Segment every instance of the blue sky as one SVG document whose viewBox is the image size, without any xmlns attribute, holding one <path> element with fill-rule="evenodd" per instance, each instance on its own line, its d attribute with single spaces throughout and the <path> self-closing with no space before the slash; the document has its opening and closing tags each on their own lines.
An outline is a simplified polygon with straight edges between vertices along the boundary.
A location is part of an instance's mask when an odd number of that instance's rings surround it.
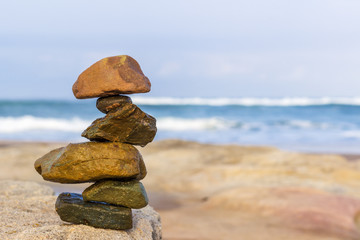
<svg viewBox="0 0 360 240">
<path fill-rule="evenodd" d="M 19 0 L 17 1 L 1 1 L 0 6 L 0 98 L 37 98 L 74 99 L 70 88 L 80 73 L 93 63 L 104 57 L 123 54 L 131 55 L 139 62 L 144 72 L 149 78 L 153 86 L 148 96 L 198 97 L 267 97 L 300 96 L 359 96 L 360 82 L 360 0 L 314 0 L 292 1 L 285 0 L 219 1 L 204 0 L 194 1 L 120 1 L 116 0 L 88 1 L 59 1 Z"/>
</svg>

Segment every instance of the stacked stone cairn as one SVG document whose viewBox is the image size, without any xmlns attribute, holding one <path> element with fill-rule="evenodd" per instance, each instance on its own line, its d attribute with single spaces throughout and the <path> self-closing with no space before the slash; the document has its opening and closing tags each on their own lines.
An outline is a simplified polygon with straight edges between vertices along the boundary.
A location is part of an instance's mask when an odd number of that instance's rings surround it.
<svg viewBox="0 0 360 240">
<path fill-rule="evenodd" d="M 82 73 L 73 86 L 73 92 L 76 98 L 80 99 L 91 98 L 98 98 L 96 106 L 101 112 L 106 113 L 105 117 L 97 119 L 83 132 L 81 136 L 88 138 L 90 142 L 70 144 L 64 147 L 53 150 L 42 157 L 35 162 L 35 169 L 47 181 L 63 183 L 75 183 L 96 182 L 84 190 L 82 194 L 68 193 L 62 193 L 58 196 L 55 206 L 57 213 L 63 221 L 78 224 L 84 224 L 100 228 L 116 229 L 120 230 L 132 228 L 132 209 L 144 208 L 148 203 L 147 194 L 140 180 L 146 176 L 147 172 L 141 154 L 133 145 L 144 146 L 153 140 L 157 130 L 155 118 L 145 113 L 141 109 L 134 105 L 129 97 L 119 94 L 145 93 L 150 91 L 151 85 L 148 79 L 143 73 L 138 63 L 131 56 L 121 55 L 102 59 L 91 66 Z"/>
</svg>

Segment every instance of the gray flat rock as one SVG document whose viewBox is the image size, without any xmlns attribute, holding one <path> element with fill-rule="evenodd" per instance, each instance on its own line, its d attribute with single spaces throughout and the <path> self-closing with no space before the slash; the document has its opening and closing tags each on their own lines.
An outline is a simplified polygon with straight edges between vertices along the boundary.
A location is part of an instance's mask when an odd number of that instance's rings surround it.
<svg viewBox="0 0 360 240">
<path fill-rule="evenodd" d="M 59 195 L 55 204 L 56 210 L 62 220 L 71 223 L 88 225 L 90 226 L 107 229 L 124 230 L 132 228 L 132 212 L 130 208 L 119 206 L 109 204 L 100 202 L 85 202 L 80 194 L 66 192 Z"/>
</svg>

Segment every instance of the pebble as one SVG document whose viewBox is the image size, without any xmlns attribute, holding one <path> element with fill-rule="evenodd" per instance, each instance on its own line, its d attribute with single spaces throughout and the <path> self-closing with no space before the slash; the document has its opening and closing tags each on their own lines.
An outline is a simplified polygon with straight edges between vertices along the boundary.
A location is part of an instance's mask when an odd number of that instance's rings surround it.
<svg viewBox="0 0 360 240">
<path fill-rule="evenodd" d="M 127 96 L 119 95 L 120 96 L 103 97 L 99 98 L 96 103 L 96 105 L 97 109 L 103 113 L 107 114 L 110 111 L 118 108 L 122 106 L 127 103 L 130 103 L 131 105 L 132 101 L 131 98 Z"/>
</svg>

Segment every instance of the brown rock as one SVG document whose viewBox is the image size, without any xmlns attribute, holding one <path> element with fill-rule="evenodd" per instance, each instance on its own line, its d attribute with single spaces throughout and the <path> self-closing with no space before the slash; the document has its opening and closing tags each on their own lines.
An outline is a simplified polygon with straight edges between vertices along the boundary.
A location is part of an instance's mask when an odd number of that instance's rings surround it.
<svg viewBox="0 0 360 240">
<path fill-rule="evenodd" d="M 72 89 L 75 97 L 79 99 L 110 96 L 120 94 L 144 93 L 150 91 L 151 85 L 150 81 L 143 73 L 138 63 L 132 57 L 125 55 L 119 55 L 121 56 L 116 56 L 105 58 L 95 63 L 80 74 Z"/>
<path fill-rule="evenodd" d="M 137 175 L 136 180 L 139 180 L 144 179 L 147 174 L 147 170 L 144 162 L 142 156 L 140 162 L 139 160 L 139 165 L 140 173 Z"/>
<path fill-rule="evenodd" d="M 126 96 L 121 95 L 119 96 L 103 97 L 98 99 L 96 103 L 96 106 L 98 110 L 106 114 L 110 111 L 115 109 L 119 108 L 128 103 L 132 104 L 131 98 Z"/>
<path fill-rule="evenodd" d="M 126 103 L 122 107 L 109 112 L 105 117 L 97 119 L 82 133 L 82 136 L 87 138 L 90 140 L 101 141 L 122 142 L 137 145 L 144 146 L 153 140 L 157 131 L 156 126 L 156 119 L 142 111 L 135 105 L 130 103 Z"/>
<path fill-rule="evenodd" d="M 141 179 L 146 176 L 146 171 L 141 154 L 139 152 L 136 148 L 128 144 L 109 142 L 85 142 L 87 143 L 70 144 L 65 147 L 56 149 L 52 151 L 40 158 L 35 163 L 35 168 L 44 179 L 50 181 L 64 183 L 72 183 L 91 182 L 103 179 Z"/>
</svg>

